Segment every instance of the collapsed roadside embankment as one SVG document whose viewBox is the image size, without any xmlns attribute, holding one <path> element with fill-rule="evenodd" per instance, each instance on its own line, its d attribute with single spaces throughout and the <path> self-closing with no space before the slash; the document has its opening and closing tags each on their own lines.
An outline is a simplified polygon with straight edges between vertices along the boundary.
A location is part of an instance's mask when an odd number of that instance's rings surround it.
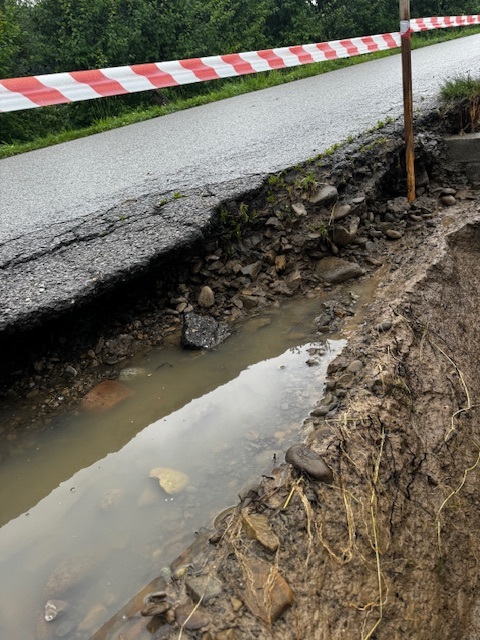
<svg viewBox="0 0 480 640">
<path fill-rule="evenodd" d="M 411 209 L 403 198 L 404 180 L 402 169 L 402 130 L 393 122 L 302 165 L 269 177 L 254 176 L 247 181 L 208 188 L 201 194 L 157 196 L 123 204 L 96 220 L 85 220 L 75 231 L 52 227 L 34 251 L 4 245 L 4 275 L 12 278 L 4 292 L 0 344 L 3 355 L 0 388 L 7 405 L 15 407 L 7 430 L 33 426 L 19 407 L 24 402 L 33 415 L 35 426 L 59 411 L 76 407 L 85 393 L 104 378 L 116 378 L 128 359 L 160 344 L 178 344 L 184 313 L 199 312 L 234 327 L 244 318 L 285 297 L 303 296 L 332 285 L 327 279 L 343 278 L 341 272 L 328 275 L 320 266 L 325 257 L 350 261 L 347 269 L 370 273 L 380 266 L 375 254 L 410 231 L 418 241 L 432 224 L 439 198 L 452 196 L 442 192 L 449 179 L 440 167 L 441 145 L 430 125 L 439 121 L 434 112 L 420 123 L 416 138 L 419 198 Z M 327 324 L 337 321 L 342 312 L 327 308 Z M 204 286 L 212 290 L 207 299 L 199 297 Z M 439 174 L 430 182 L 435 164 Z M 16 308 L 12 317 L 5 311 Z"/>
<path fill-rule="evenodd" d="M 4 376 L 4 404 L 21 408 L 1 427 L 4 433 L 19 434 L 23 406 L 35 427 L 63 408 L 77 407 L 81 398 L 100 380 L 118 377 L 129 358 L 158 344 L 179 344 L 184 315 L 198 311 L 230 326 L 283 298 L 333 292 L 338 283 L 375 274 L 380 281 L 375 301 L 357 321 L 344 306 L 327 302 L 316 323 L 321 333 L 335 332 L 347 322 L 354 327 L 346 352 L 332 364 L 326 393 L 307 420 L 310 433 L 307 446 L 243 496 L 242 504 L 217 522 L 215 531 L 199 536 L 193 548 L 172 565 L 173 580 L 156 582 L 93 637 L 156 638 L 200 638 L 207 640 L 270 638 L 334 639 L 341 638 L 473 638 L 479 631 L 476 597 L 479 516 L 475 482 L 480 452 L 476 403 L 478 380 L 476 361 L 480 283 L 477 250 L 480 225 L 479 192 L 446 159 L 436 114 L 417 124 L 417 199 L 411 205 L 406 201 L 401 132 L 392 124 L 342 147 L 336 152 L 268 178 L 240 198 L 218 203 L 208 239 L 202 236 L 183 255 L 176 254 L 81 309 L 27 334 L 9 335 L 4 344 L 18 368 L 17 378 Z M 37 637 L 49 638 L 54 628 L 41 618 Z"/>
<path fill-rule="evenodd" d="M 374 258 L 384 265 L 374 303 L 362 311 L 362 320 L 348 319 L 352 337 L 342 355 L 330 365 L 326 392 L 302 427 L 311 429 L 306 445 L 288 451 L 287 460 L 242 496 L 242 503 L 217 519 L 214 530 L 199 535 L 195 543 L 172 566 L 173 580 L 157 579 L 93 637 L 97 640 L 108 637 L 142 638 L 146 629 L 158 638 L 199 638 L 211 640 L 266 638 L 328 640 L 361 638 L 472 639 L 480 633 L 479 605 L 477 596 L 480 512 L 477 487 L 480 461 L 478 346 L 480 283 L 480 195 L 442 165 L 430 165 L 428 186 L 437 197 L 437 207 L 421 210 L 430 194 L 396 215 L 397 222 L 406 222 L 400 237 L 382 242 Z M 401 200 L 387 200 L 379 194 L 365 208 L 379 207 L 382 221 Z M 450 187 L 435 186 L 434 176 L 450 179 Z"/>
</svg>

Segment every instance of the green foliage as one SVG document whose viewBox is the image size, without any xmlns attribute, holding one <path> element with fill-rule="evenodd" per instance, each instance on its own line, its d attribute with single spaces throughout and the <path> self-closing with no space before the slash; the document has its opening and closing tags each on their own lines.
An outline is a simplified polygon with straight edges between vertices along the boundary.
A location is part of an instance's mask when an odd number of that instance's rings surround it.
<svg viewBox="0 0 480 640">
<path fill-rule="evenodd" d="M 307 195 L 311 195 L 319 188 L 319 183 L 314 173 L 310 172 L 304 176 L 297 181 L 296 184 L 297 188 L 303 193 Z"/>
<path fill-rule="evenodd" d="M 237 210 L 229 210 L 227 207 L 223 206 L 219 211 L 220 220 L 225 230 L 225 235 L 233 241 L 242 239 L 244 227 L 250 222 L 255 219 L 256 215 L 255 211 L 250 212 L 248 204 L 241 202 Z"/>
<path fill-rule="evenodd" d="M 398 30 L 398 0 L 227 0 L 0 0 L 0 77 L 4 78 L 161 61 L 277 47 Z M 221 97 L 232 96 L 356 63 L 359 58 L 259 74 L 233 80 L 224 80 L 166 89 L 160 94 L 155 91 L 0 115 L 0 145 L 31 141 L 41 137 L 51 139 L 52 133 L 63 137 L 66 131 L 81 129 L 100 131 L 111 127 L 112 117 L 119 125 L 142 119 L 139 114 L 146 112 L 147 117 L 210 101 L 209 91 L 221 91 Z M 412 0 L 412 16 L 422 16 L 478 12 L 478 0 Z M 425 34 L 423 38 L 436 38 L 435 34 Z"/>
<path fill-rule="evenodd" d="M 446 81 L 441 88 L 441 95 L 444 100 L 453 100 L 472 99 L 480 96 L 480 79 L 476 78 L 472 78 L 470 74 L 466 74 Z"/>
</svg>

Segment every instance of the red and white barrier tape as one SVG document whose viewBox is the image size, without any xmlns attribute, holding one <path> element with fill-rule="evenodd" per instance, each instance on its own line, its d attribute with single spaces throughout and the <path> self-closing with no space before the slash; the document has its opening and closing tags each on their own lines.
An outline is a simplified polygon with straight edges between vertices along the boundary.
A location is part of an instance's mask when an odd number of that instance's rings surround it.
<svg viewBox="0 0 480 640">
<path fill-rule="evenodd" d="M 351 57 L 383 50 L 398 48 L 400 44 L 400 33 L 396 32 L 335 41 L 264 50 L 159 63 L 150 63 L 96 70 L 78 71 L 0 80 L 0 113 L 150 90 L 248 74 L 341 58 Z M 431 29 L 480 24 L 480 15 L 413 19 L 410 23 L 410 31 L 422 31 Z"/>
<path fill-rule="evenodd" d="M 419 32 L 427 30 L 447 28 L 451 27 L 468 26 L 480 24 L 480 15 L 464 15 L 460 16 L 435 17 L 410 19 L 410 29 L 414 32 Z"/>
</svg>

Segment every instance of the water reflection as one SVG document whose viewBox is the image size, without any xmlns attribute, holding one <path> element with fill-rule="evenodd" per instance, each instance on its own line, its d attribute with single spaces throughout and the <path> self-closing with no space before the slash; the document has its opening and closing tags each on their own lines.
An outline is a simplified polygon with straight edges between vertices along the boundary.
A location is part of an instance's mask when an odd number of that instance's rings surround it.
<svg viewBox="0 0 480 640">
<path fill-rule="evenodd" d="M 274 454 L 282 459 L 282 451 L 299 436 L 299 424 L 320 395 L 327 365 L 343 346 L 342 340 L 325 344 L 307 344 L 250 367 L 233 380 L 146 427 L 118 452 L 110 454 L 66 480 L 26 514 L 11 521 L 0 530 L 0 629 L 2 638 L 57 638 L 59 632 L 70 639 L 87 638 L 131 597 L 132 593 L 156 576 L 190 541 L 194 530 L 211 523 L 216 513 L 235 500 L 240 489 L 263 473 L 268 473 L 274 465 Z M 158 480 L 149 477 L 150 469 L 161 466 L 177 469 L 188 475 L 188 486 L 178 494 L 169 495 L 160 488 Z M 62 598 L 69 608 L 51 623 L 42 622 L 41 613 L 48 598 Z M 318 366 L 306 366 L 310 348 L 323 350 Z"/>
</svg>

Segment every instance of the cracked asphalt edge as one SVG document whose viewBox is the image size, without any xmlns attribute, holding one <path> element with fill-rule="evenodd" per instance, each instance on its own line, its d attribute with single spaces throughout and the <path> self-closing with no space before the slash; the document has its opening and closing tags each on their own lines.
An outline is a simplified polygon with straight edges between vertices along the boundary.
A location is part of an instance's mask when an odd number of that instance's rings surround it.
<svg viewBox="0 0 480 640">
<path fill-rule="evenodd" d="M 79 305 L 92 301 L 97 296 L 147 269 L 153 262 L 177 257 L 179 252 L 206 238 L 216 220 L 216 212 L 223 203 L 240 198 L 257 191 L 263 185 L 266 175 L 258 174 L 185 192 L 179 197 L 172 192 L 125 200 L 95 216 L 90 215 L 67 222 L 58 223 L 0 244 L 0 332 L 12 333 L 33 327 Z"/>
</svg>

